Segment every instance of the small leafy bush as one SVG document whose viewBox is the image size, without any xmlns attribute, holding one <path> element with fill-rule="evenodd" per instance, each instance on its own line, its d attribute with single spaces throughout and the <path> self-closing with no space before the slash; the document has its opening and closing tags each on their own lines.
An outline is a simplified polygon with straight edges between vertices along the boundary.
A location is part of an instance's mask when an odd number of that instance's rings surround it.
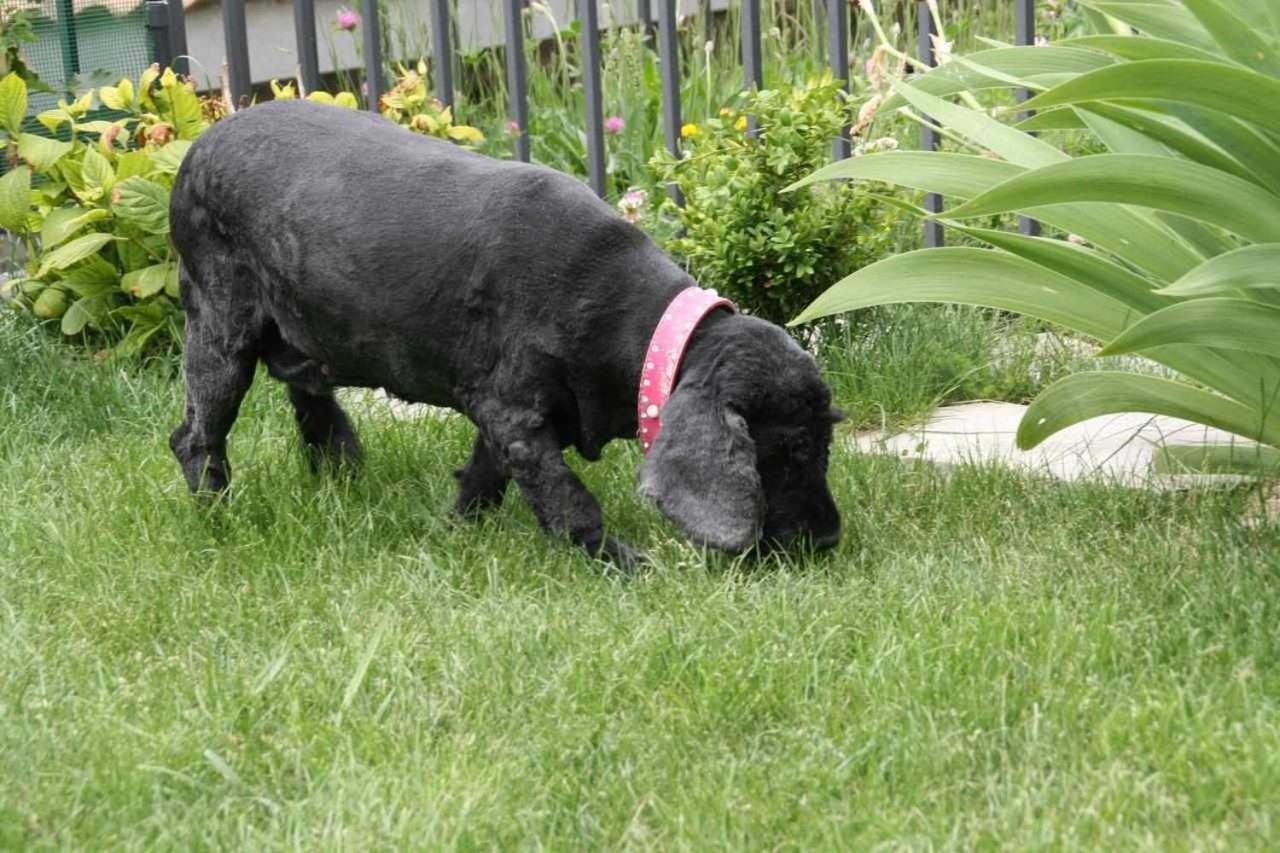
<svg viewBox="0 0 1280 853">
<path fill-rule="evenodd" d="M 684 233 L 668 241 L 667 247 L 684 260 L 697 281 L 736 301 L 746 311 L 776 322 L 788 321 L 833 282 L 883 255 L 891 246 L 894 214 L 863 188 L 847 184 L 826 185 L 787 194 L 783 190 L 830 160 L 831 144 L 841 128 L 854 122 L 851 109 L 839 85 L 829 74 L 806 85 L 746 93 L 740 110 L 724 109 L 716 119 L 682 128 L 687 150 L 679 160 L 662 150 L 650 162 L 658 180 L 677 184 L 687 201 L 683 210 L 669 203 L 664 209 L 676 217 Z M 748 133 L 749 115 L 758 123 L 758 135 Z"/>
<path fill-rule="evenodd" d="M 130 353 L 138 353 L 151 342 L 173 345 L 181 324 L 178 296 L 177 258 L 169 243 L 169 191 L 188 145 L 207 127 L 203 108 L 192 84 L 154 66 L 143 73 L 136 86 L 127 78 L 97 91 L 103 106 L 127 115 L 114 121 L 87 120 L 94 103 L 94 92 L 36 116 L 51 133 L 66 136 L 62 140 L 21 131 L 27 104 L 27 84 L 16 72 L 0 80 L 0 137 L 10 169 L 0 180 L 0 226 L 25 241 L 28 259 L 25 274 L 8 284 L 39 319 L 58 320 L 64 335 L 86 335 Z"/>
</svg>

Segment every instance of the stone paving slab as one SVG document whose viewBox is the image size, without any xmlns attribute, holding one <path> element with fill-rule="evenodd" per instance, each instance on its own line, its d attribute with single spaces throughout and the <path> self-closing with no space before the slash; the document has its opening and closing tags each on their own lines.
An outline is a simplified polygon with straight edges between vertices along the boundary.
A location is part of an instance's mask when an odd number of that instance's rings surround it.
<svg viewBox="0 0 1280 853">
<path fill-rule="evenodd" d="M 1015 441 L 1017 427 L 1028 406 L 995 402 L 972 402 L 936 409 L 925 424 L 897 434 L 875 432 L 859 433 L 851 439 L 851 446 L 860 452 L 886 454 L 901 458 L 922 459 L 942 465 L 978 463 L 996 464 L 1068 481 L 1091 479 L 1134 487 L 1175 488 L 1243 482 L 1249 478 L 1231 475 L 1159 474 L 1152 472 L 1152 460 L 1160 447 L 1232 444 L 1249 448 L 1253 445 L 1229 433 L 1180 419 L 1136 413 L 1100 416 L 1063 430 L 1028 452 L 1017 449 Z"/>
</svg>

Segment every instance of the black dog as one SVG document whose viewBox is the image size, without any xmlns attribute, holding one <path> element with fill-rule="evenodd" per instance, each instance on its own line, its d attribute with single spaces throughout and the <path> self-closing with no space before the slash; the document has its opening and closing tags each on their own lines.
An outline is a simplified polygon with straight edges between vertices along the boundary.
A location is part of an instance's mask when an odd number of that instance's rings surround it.
<svg viewBox="0 0 1280 853">
<path fill-rule="evenodd" d="M 458 511 L 473 512 L 497 505 L 514 478 L 544 528 L 564 533 L 591 552 L 627 564 L 637 555 L 605 534 L 600 506 L 561 458 L 568 445 L 593 461 L 612 438 L 635 436 L 637 382 L 649 336 L 672 298 L 694 282 L 641 231 L 625 222 L 577 180 L 545 168 L 491 159 L 405 131 L 376 116 L 304 102 L 274 102 L 248 109 L 214 126 L 189 149 L 172 192 L 171 229 L 182 260 L 182 299 L 186 312 L 186 415 L 169 442 L 193 491 L 223 491 L 231 478 L 225 443 L 259 359 L 285 384 L 312 462 L 358 457 L 361 445 L 331 390 L 336 386 L 383 387 L 404 400 L 447 406 L 465 413 L 480 430 L 469 460 L 459 472 Z M 641 490 L 695 542 L 732 552 L 803 535 L 822 548 L 838 540 L 840 519 L 825 480 L 833 423 L 838 419 L 814 361 L 779 328 L 758 319 L 717 309 L 700 324 L 688 347 L 661 434 L 640 470 Z"/>
</svg>

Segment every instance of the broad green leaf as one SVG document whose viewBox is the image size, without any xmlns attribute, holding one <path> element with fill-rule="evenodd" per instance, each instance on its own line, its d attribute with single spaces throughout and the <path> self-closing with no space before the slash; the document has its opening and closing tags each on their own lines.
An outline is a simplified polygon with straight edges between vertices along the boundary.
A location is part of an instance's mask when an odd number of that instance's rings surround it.
<svg viewBox="0 0 1280 853">
<path fill-rule="evenodd" d="M 41 261 L 36 277 L 41 278 L 51 271 L 63 270 L 80 261 L 96 253 L 107 244 L 116 239 L 113 235 L 104 233 L 93 233 L 75 239 L 42 256 Z"/>
<path fill-rule="evenodd" d="M 1257 353 L 1272 358 L 1280 358 L 1280 309 L 1251 300 L 1220 297 L 1207 297 L 1177 303 L 1144 318 L 1108 343 L 1099 355 L 1111 355 L 1148 350 L 1156 347 L 1184 344 Z"/>
<path fill-rule="evenodd" d="M 792 191 L 817 182 L 842 179 L 860 179 L 886 182 L 950 196 L 969 198 L 1025 171 L 1018 166 L 978 156 L 938 152 L 897 151 L 845 159 L 829 164 L 787 188 Z"/>
<path fill-rule="evenodd" d="M 1133 61 L 1157 59 L 1182 59 L 1205 60 L 1212 62 L 1221 62 L 1219 54 L 1216 50 L 1203 50 L 1179 42 L 1149 37 L 1141 38 L 1119 35 L 1093 35 L 1062 40 L 1056 44 L 1063 47 L 1079 47 L 1097 49 Z"/>
<path fill-rule="evenodd" d="M 169 230 L 169 191 L 155 182 L 136 176 L 117 184 L 113 196 L 112 212 L 120 219 L 136 226 L 150 234 L 167 234 Z"/>
<path fill-rule="evenodd" d="M 1108 154 L 1084 157 L 1038 169 L 1015 177 L 947 212 L 949 217 L 964 218 L 1077 202 L 1105 202 L 1140 205 L 1197 219 L 1259 242 L 1280 242 L 1280 197 L 1234 176 L 1209 167 L 1172 158 L 1137 155 Z"/>
<path fill-rule="evenodd" d="M 54 208 L 46 217 L 41 229 L 41 248 L 47 252 L 58 246 L 84 226 L 109 218 L 111 213 L 101 208 L 86 209 L 79 207 Z"/>
<path fill-rule="evenodd" d="M 1170 285 L 1158 292 L 1165 295 L 1182 297 L 1193 296 L 1219 295 L 1235 290 L 1246 290 L 1256 288 L 1280 289 L 1280 242 L 1251 245 L 1211 258 Z"/>
<path fill-rule="evenodd" d="M 1280 428 L 1263 418 L 1258 411 L 1227 398 L 1168 379 L 1122 372 L 1088 372 L 1071 375 L 1051 385 L 1032 402 L 1019 425 L 1016 440 L 1021 449 L 1032 449 L 1056 432 L 1097 416 L 1130 412 L 1142 412 L 1181 418 L 1205 424 L 1251 439 L 1274 445 L 1280 443 Z"/>
<path fill-rule="evenodd" d="M 1083 129 L 1087 127 L 1073 108 L 1058 108 L 1037 113 L 1021 121 L 1013 126 L 1020 130 L 1030 132 L 1057 130 L 1074 130 Z"/>
<path fill-rule="evenodd" d="M 1275 75 L 1280 71 L 1274 42 L 1260 36 L 1255 24 L 1247 23 L 1217 0 L 1181 0 L 1183 6 L 1193 16 L 1227 56 L 1244 65 L 1266 74 Z"/>
<path fill-rule="evenodd" d="M 954 104 L 895 80 L 890 80 L 894 90 L 922 112 L 934 118 L 947 127 L 1001 156 L 1006 161 L 1025 168 L 1034 168 L 1068 160 L 1068 156 L 1053 146 L 996 120 L 987 114 Z"/>
<path fill-rule="evenodd" d="M 76 300 L 62 317 L 61 326 L 62 334 L 70 336 L 79 334 L 90 324 L 98 325 L 105 317 L 111 305 L 110 295 L 103 293 L 84 297 Z"/>
<path fill-rule="evenodd" d="M 182 139 L 177 139 L 158 149 L 150 155 L 151 161 L 158 171 L 168 174 L 176 174 L 184 157 L 191 146 L 192 142 Z"/>
<path fill-rule="evenodd" d="M 967 91 L 1009 87 L 1009 78 L 1032 84 L 1039 83 L 1046 75 L 1057 79 L 1065 75 L 1080 74 L 1113 64 L 1115 60 L 1096 51 L 1055 46 L 1044 47 L 1007 47 L 967 54 L 963 63 L 947 63 L 911 80 L 911 84 L 919 90 L 942 97 Z M 890 110 L 901 106 L 904 101 L 900 96 L 892 96 L 885 101 L 881 109 Z"/>
<path fill-rule="evenodd" d="M 65 155 L 72 150 L 72 143 L 61 141 L 27 133 L 22 133 L 17 135 L 18 150 L 19 156 L 39 172 L 48 172 Z"/>
<path fill-rule="evenodd" d="M 96 198 L 102 198 L 103 194 L 109 191 L 115 180 L 114 170 L 107 158 L 98 152 L 95 147 L 86 147 L 82 167 L 82 176 L 86 189 L 93 191 Z"/>
<path fill-rule="evenodd" d="M 60 108 L 41 112 L 36 117 L 39 122 L 52 133 L 56 133 L 58 129 L 62 124 L 69 123 L 74 123 L 75 119 L 66 111 Z"/>
<path fill-rule="evenodd" d="M 1256 181 L 1259 176 L 1205 137 L 1178 120 L 1148 110 L 1124 108 L 1108 102 L 1089 102 L 1074 108 L 1076 113 L 1086 111 L 1144 135 L 1193 161 L 1228 172 L 1246 180 L 1252 180 L 1273 191 L 1280 191 L 1280 168 L 1274 169 L 1275 180 Z"/>
<path fill-rule="evenodd" d="M 117 154 L 116 160 L 116 171 L 117 181 L 123 181 L 128 178 L 139 175 L 146 175 L 152 168 L 151 154 L 144 150 L 133 150 Z"/>
<path fill-rule="evenodd" d="M 1069 278 L 1005 252 L 961 247 L 921 250 L 891 257 L 863 268 L 829 288 L 792 321 L 790 326 L 864 307 L 907 302 L 950 302 L 971 304 L 1017 312 L 1066 326 L 1105 341 L 1115 336 L 1139 316 L 1120 302 Z"/>
<path fill-rule="evenodd" d="M 972 198 L 1026 171 L 1016 165 L 978 156 L 938 152 L 915 152 L 905 151 L 851 158 L 830 164 L 788 188 L 795 189 L 817 181 L 850 178 L 880 181 L 961 198 Z M 1204 260 L 1146 213 L 1115 206 L 1086 204 L 1040 207 L 1035 215 L 1046 223 L 1078 235 L 1166 281 L 1172 281 Z"/>
<path fill-rule="evenodd" d="M 1133 26 L 1145 33 L 1155 37 L 1182 43 L 1208 51 L 1214 51 L 1219 48 L 1213 39 L 1187 10 L 1178 6 L 1160 3 L 1085 2 L 1080 0 L 1084 4 Z"/>
<path fill-rule="evenodd" d="M 27 95 L 27 86 L 23 79 L 15 72 L 11 72 L 0 80 L 0 125 L 12 136 L 17 136 L 21 131 L 21 126 L 26 113 L 28 100 Z"/>
<path fill-rule="evenodd" d="M 150 265 L 142 269 L 126 273 L 121 280 L 121 288 L 136 298 L 145 298 L 155 295 L 165 288 L 170 269 L 173 265 L 168 262 Z"/>
<path fill-rule="evenodd" d="M 1280 148 L 1270 140 L 1266 133 L 1245 122 L 1213 109 L 1175 102 L 1148 102 L 1145 106 L 1162 110 L 1221 149 L 1242 165 L 1255 182 L 1276 192 L 1280 192 Z M 1207 161 L 1197 160 L 1207 165 L 1214 165 Z"/>
<path fill-rule="evenodd" d="M 1249 476 L 1267 476 L 1274 477 L 1280 474 L 1280 450 L 1264 445 L 1257 445 L 1246 441 L 1237 444 L 1213 445 L 1169 445 L 1158 448 L 1152 458 L 1151 473 L 1168 475 L 1189 474 L 1229 474 Z"/>
<path fill-rule="evenodd" d="M 1280 132 L 1280 113 L 1272 107 L 1280 97 L 1280 82 L 1251 70 L 1226 64 L 1191 60 L 1148 60 L 1114 65 L 1089 72 L 1037 95 L 1023 105 L 1027 110 L 1099 100 L 1149 100 L 1181 102 L 1222 112 L 1275 132 Z"/>
<path fill-rule="evenodd" d="M 19 167 L 10 171 L 0 178 L 0 228 L 13 232 L 26 232 L 27 218 L 31 201 L 31 171 L 25 167 Z"/>
<path fill-rule="evenodd" d="M 100 255 L 95 255 L 65 272 L 60 282 L 79 297 L 91 296 L 107 292 L 119 291 L 120 276 L 114 265 L 103 260 Z"/>
</svg>

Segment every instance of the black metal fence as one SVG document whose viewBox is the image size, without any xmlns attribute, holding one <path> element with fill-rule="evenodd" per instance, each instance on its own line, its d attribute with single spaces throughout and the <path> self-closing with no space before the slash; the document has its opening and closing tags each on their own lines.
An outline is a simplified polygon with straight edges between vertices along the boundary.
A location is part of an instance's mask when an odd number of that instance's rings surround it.
<svg viewBox="0 0 1280 853">
<path fill-rule="evenodd" d="M 606 185 L 598 0 L 574 0 L 581 27 L 582 80 L 585 99 L 585 126 L 589 184 L 601 196 Z M 636 0 L 639 21 L 652 33 L 653 5 L 657 6 L 656 48 L 660 56 L 663 127 L 666 147 L 678 157 L 681 141 L 680 76 L 676 0 Z M 496 0 L 503 4 L 507 81 L 515 158 L 529 161 L 527 82 L 521 17 L 528 0 Z M 250 94 L 251 83 L 244 0 L 221 0 L 227 64 L 227 88 L 236 103 Z M 157 60 L 185 74 L 187 45 L 182 0 L 147 0 Z M 454 101 L 450 0 L 431 0 L 433 52 L 432 63 L 438 100 L 449 106 Z M 849 80 L 849 5 L 856 0 L 814 0 L 826 22 L 828 64 L 837 80 Z M 380 23 L 376 2 L 366 2 L 362 23 L 367 107 L 374 112 L 385 89 Z M 314 0 L 292 0 L 301 80 L 306 90 L 320 89 Z M 760 0 L 741 0 L 741 42 L 744 88 L 763 85 Z M 925 0 L 918 0 L 918 59 L 926 65 L 935 65 L 934 23 Z M 1009 0 L 1015 7 L 1017 45 L 1033 45 L 1035 0 Z M 943 243 L 942 225 L 931 221 L 925 225 L 925 244 L 933 246 Z M 851 155 L 848 129 L 833 143 L 833 156 L 838 159 Z M 940 135 L 926 123 L 922 130 L 922 148 L 937 149 Z M 926 199 L 927 210 L 941 212 L 942 198 L 932 193 Z M 1036 222 L 1023 219 L 1024 233 L 1035 233 Z"/>
</svg>

